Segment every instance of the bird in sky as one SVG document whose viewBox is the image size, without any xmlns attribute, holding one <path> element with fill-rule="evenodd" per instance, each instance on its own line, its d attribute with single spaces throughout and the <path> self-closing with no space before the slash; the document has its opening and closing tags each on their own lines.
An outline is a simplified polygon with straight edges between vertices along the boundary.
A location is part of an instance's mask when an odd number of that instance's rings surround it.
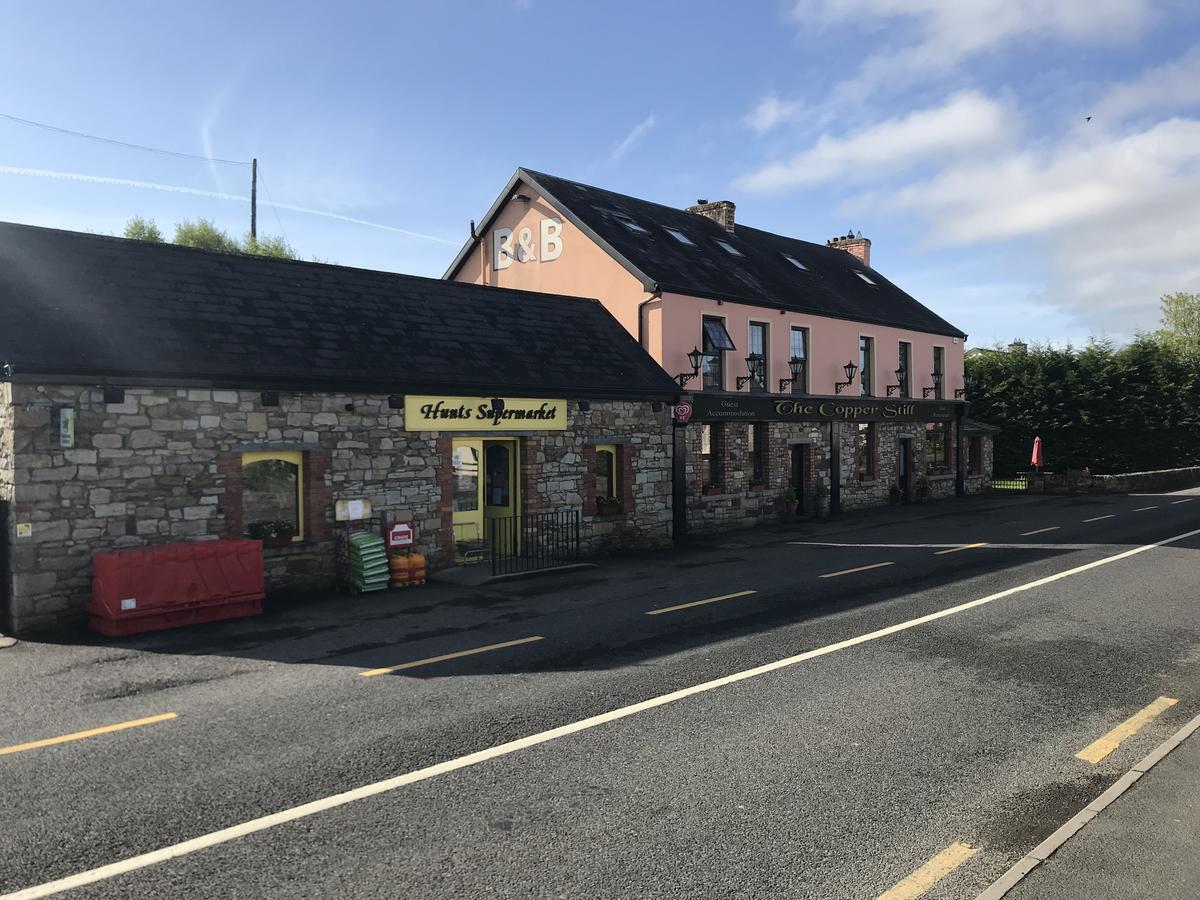
<svg viewBox="0 0 1200 900">
<path fill-rule="evenodd" d="M 1085 122 L 1089 122 L 1092 120 L 1092 116 L 1089 116 L 1085 117 Z"/>
</svg>

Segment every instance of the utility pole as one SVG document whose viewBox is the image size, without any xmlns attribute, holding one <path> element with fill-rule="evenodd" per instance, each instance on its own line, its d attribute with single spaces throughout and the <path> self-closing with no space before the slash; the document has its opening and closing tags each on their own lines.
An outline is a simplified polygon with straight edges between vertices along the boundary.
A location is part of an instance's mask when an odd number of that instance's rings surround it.
<svg viewBox="0 0 1200 900">
<path fill-rule="evenodd" d="M 253 157 L 251 167 L 251 208 L 250 231 L 251 240 L 256 242 L 257 232 L 257 159 Z"/>
</svg>

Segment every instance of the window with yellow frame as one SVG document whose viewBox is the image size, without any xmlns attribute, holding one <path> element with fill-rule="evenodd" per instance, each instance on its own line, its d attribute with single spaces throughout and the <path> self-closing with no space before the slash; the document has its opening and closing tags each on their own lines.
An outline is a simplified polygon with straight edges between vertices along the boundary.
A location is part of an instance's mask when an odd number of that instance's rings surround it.
<svg viewBox="0 0 1200 900">
<path fill-rule="evenodd" d="M 243 470 L 243 527 L 247 536 L 276 543 L 304 540 L 303 454 L 298 451 L 267 451 L 245 452 L 242 456 Z"/>
<path fill-rule="evenodd" d="M 602 444 L 596 446 L 596 459 L 595 484 L 597 508 L 602 514 L 620 511 L 621 501 L 620 469 L 618 449 L 616 444 Z"/>
</svg>

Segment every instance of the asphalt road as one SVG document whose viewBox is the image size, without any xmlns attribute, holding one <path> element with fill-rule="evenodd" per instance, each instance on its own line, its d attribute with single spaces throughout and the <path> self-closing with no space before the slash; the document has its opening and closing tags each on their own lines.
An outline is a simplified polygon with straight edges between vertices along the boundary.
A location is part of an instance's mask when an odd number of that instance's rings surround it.
<svg viewBox="0 0 1200 900">
<path fill-rule="evenodd" d="M 899 522 L 865 514 L 784 533 L 760 532 L 700 550 L 618 562 L 593 572 L 480 589 L 429 586 L 386 597 L 339 598 L 247 621 L 114 641 L 75 636 L 0 652 L 0 897 L 314 802 L 309 814 L 70 889 L 70 898 L 877 897 L 937 857 L 944 872 L 921 897 L 972 898 L 1200 709 L 1200 534 L 1115 559 L 1111 558 L 1200 528 L 1200 491 L 1168 495 L 1098 498 L 1037 498 L 931 507 Z M 1092 763 L 1075 755 L 1161 696 L 1174 700 Z M 323 799 L 449 761 L 459 766 L 332 807 Z M 14 753 L 5 748 L 172 713 L 174 717 Z M 499 644 L 507 645 L 364 678 L 361 673 Z M 547 731 L 617 710 L 622 712 L 562 734 Z M 465 761 L 462 757 L 532 736 L 537 740 Z"/>
</svg>

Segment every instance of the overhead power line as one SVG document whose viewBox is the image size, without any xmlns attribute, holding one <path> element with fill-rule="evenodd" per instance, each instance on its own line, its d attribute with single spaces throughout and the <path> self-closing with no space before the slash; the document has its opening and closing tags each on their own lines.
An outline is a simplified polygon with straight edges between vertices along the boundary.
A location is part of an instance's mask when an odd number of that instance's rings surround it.
<svg viewBox="0 0 1200 900">
<path fill-rule="evenodd" d="M 173 157 L 250 167 L 250 161 L 225 159 L 151 147 L 77 131 L 0 112 L 0 118 L 24 125 L 80 138 Z"/>
<path fill-rule="evenodd" d="M 162 183 L 70 172 L 0 165 L 0 174 L 58 179 L 153 190 L 202 196 L 216 199 L 249 203 L 250 197 Z M 456 241 L 390 225 L 314 208 L 285 203 L 269 203 L 272 207 L 345 222 L 405 235 L 457 247 L 461 245 L 461 241 Z"/>
</svg>

